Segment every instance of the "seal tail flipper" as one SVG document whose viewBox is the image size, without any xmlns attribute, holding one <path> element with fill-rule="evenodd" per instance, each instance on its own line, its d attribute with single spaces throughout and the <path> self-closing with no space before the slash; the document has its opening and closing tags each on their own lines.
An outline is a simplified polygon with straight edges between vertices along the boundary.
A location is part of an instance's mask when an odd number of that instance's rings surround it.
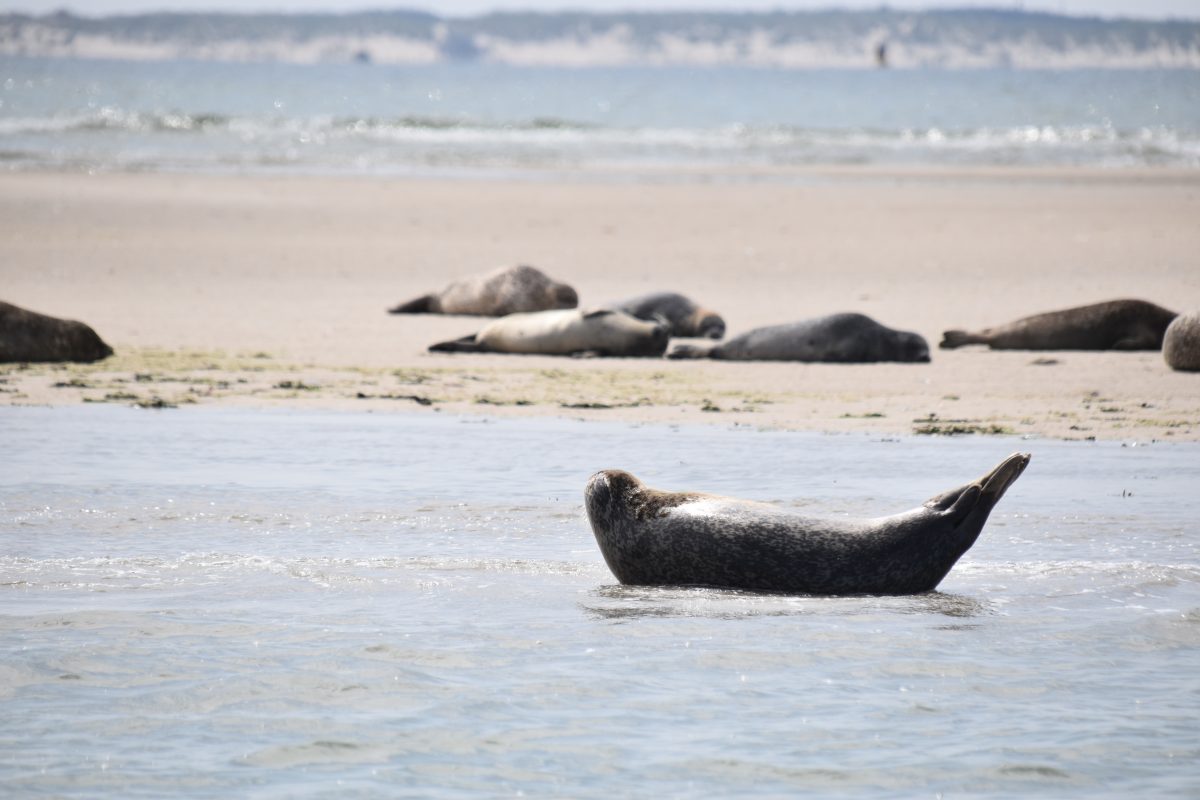
<svg viewBox="0 0 1200 800">
<path fill-rule="evenodd" d="M 405 314 L 432 313 L 431 308 L 431 303 L 433 299 L 433 295 L 425 295 L 400 304 L 388 309 L 388 313 L 395 314 Z"/>
<path fill-rule="evenodd" d="M 974 344 L 987 344 L 987 340 L 979 334 L 974 334 L 967 331 L 955 329 L 944 331 L 942 340 L 938 346 L 942 349 L 954 349 L 965 345 Z"/>
<path fill-rule="evenodd" d="M 473 334 L 456 340 L 452 340 L 433 344 L 428 349 L 429 352 L 486 352 L 486 348 L 475 340 L 477 335 Z"/>
<path fill-rule="evenodd" d="M 711 357 L 714 345 L 677 344 L 666 356 L 669 359 L 701 359 Z"/>
</svg>

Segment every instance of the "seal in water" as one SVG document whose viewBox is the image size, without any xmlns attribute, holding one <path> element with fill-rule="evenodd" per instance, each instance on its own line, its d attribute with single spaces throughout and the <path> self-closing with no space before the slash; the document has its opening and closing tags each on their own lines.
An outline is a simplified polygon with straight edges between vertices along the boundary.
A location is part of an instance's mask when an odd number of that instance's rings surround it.
<svg viewBox="0 0 1200 800">
<path fill-rule="evenodd" d="M 1192 312 L 1179 315 L 1171 322 L 1166 331 L 1163 344 L 1163 356 L 1168 366 L 1177 371 L 1200 371 L 1200 312 Z"/>
<path fill-rule="evenodd" d="M 856 313 L 841 313 L 794 323 L 757 328 L 718 345 L 677 345 L 667 357 L 672 359 L 707 358 L 727 360 L 761 360 L 854 363 L 887 361 L 910 362 L 926 362 L 930 360 L 928 344 L 920 334 L 891 329 L 862 314 Z"/>
<path fill-rule="evenodd" d="M 664 319 L 669 323 L 671 337 L 700 337 L 716 339 L 724 338 L 726 326 L 724 320 L 715 312 L 700 306 L 682 294 L 669 292 L 658 292 L 635 297 L 622 302 L 609 304 L 609 308 L 620 310 L 644 320 Z"/>
<path fill-rule="evenodd" d="M 1166 328 L 1178 314 L 1144 300 L 1120 299 L 1038 314 L 1020 319 L 1008 324 L 976 332 L 945 330 L 940 348 L 950 349 L 973 344 L 983 344 L 998 350 L 1155 350 L 1161 349 Z"/>
<path fill-rule="evenodd" d="M 430 352 L 483 352 L 554 355 L 641 356 L 660 357 L 665 350 L 670 336 L 664 323 L 639 320 L 623 312 L 606 309 L 586 311 L 572 309 L 509 315 L 488 324 L 476 334 L 430 346 Z"/>
<path fill-rule="evenodd" d="M 866 520 L 808 518 L 767 504 L 695 493 L 675 493 L 651 489 L 627 472 L 611 470 L 593 474 L 585 490 L 585 508 L 603 557 L 618 580 L 626 585 L 691 585 L 759 591 L 811 594 L 908 594 L 932 591 L 978 537 L 993 507 L 1026 467 L 1031 456 L 1016 452 L 978 480 L 932 498 L 919 508 L 891 516 Z"/>
<path fill-rule="evenodd" d="M 101 339 L 92 328 L 81 322 L 61 319 L 28 310 L 0 301 L 0 363 L 19 362 L 95 362 L 113 354 L 112 348 Z"/>
<path fill-rule="evenodd" d="M 577 293 L 571 286 L 555 281 L 533 266 L 519 265 L 499 269 L 486 273 L 457 280 L 438 293 L 425 295 L 389 309 L 389 313 L 398 314 L 424 313 L 485 316 L 504 316 L 513 313 L 575 308 L 578 303 Z"/>
</svg>

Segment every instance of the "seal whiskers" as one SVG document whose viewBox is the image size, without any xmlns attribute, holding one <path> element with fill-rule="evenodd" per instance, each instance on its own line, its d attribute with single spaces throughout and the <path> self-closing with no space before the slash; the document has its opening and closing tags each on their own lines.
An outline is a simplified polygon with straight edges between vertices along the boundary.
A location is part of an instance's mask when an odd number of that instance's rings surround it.
<svg viewBox="0 0 1200 800">
<path fill-rule="evenodd" d="M 594 474 L 585 489 L 585 506 L 595 537 L 608 566 L 621 583 L 635 585 L 699 585 L 760 591 L 814 594 L 906 594 L 932 591 L 979 536 L 993 508 L 1029 463 L 1030 455 L 1017 452 L 977 480 L 935 496 L 916 509 L 887 517 L 858 520 L 808 518 L 768 504 L 691 492 L 675 493 L 652 489 L 627 472 L 612 469 Z"/>
</svg>

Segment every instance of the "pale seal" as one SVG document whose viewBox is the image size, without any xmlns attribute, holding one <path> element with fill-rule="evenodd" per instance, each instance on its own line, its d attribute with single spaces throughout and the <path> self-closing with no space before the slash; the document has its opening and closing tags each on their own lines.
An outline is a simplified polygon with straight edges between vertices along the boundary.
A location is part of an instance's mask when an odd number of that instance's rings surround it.
<svg viewBox="0 0 1200 800">
<path fill-rule="evenodd" d="M 433 352 L 481 352 L 554 355 L 638 356 L 660 357 L 665 350 L 670 337 L 667 328 L 662 322 L 647 322 L 618 311 L 606 309 L 587 311 L 571 309 L 510 315 L 486 324 L 478 333 L 455 340 L 434 344 L 428 348 Z"/>
<path fill-rule="evenodd" d="M 1200 312 L 1190 312 L 1178 316 L 1170 324 L 1165 332 L 1163 344 L 1163 357 L 1168 366 L 1177 371 L 1200 371 Z"/>
<path fill-rule="evenodd" d="M 649 488 L 627 472 L 611 470 L 593 474 L 585 490 L 585 508 L 603 557 L 617 579 L 625 585 L 686 585 L 801 594 L 909 594 L 932 591 L 978 537 L 993 507 L 1028 465 L 1029 454 L 1013 454 L 980 479 L 934 497 L 916 509 L 891 516 L 863 520 L 810 518 L 768 504 L 695 493 L 673 493 Z"/>
<path fill-rule="evenodd" d="M 557 282 L 532 266 L 518 265 L 499 269 L 455 281 L 439 292 L 422 296 L 389 309 L 392 314 L 422 313 L 489 316 L 503 316 L 514 313 L 573 308 L 578 304 L 577 293 L 571 286 Z"/>
<path fill-rule="evenodd" d="M 621 302 L 611 303 L 607 307 L 623 311 L 643 320 L 663 319 L 669 323 L 671 336 L 676 337 L 699 337 L 717 339 L 723 338 L 726 328 L 724 320 L 715 312 L 701 306 L 682 294 L 670 292 L 659 292 L 642 295 Z"/>
<path fill-rule="evenodd" d="M 1150 302 L 1130 299 L 1121 299 L 1053 311 L 1022 318 L 1008 324 L 975 332 L 946 330 L 940 348 L 950 349 L 973 344 L 982 344 L 996 350 L 1156 350 L 1161 348 L 1165 331 L 1177 314 Z"/>
<path fill-rule="evenodd" d="M 671 359 L 708 358 L 723 360 L 756 360 L 855 363 L 888 361 L 905 362 L 926 362 L 930 361 L 928 344 L 920 334 L 891 329 L 862 314 L 854 313 L 841 313 L 793 323 L 756 328 L 718 345 L 676 345 L 668 355 Z"/>
<path fill-rule="evenodd" d="M 17 362 L 92 362 L 104 359 L 113 354 L 112 348 L 101 339 L 92 328 L 81 322 L 62 319 L 30 311 L 4 302 L 0 302 L 0 363 Z"/>
</svg>

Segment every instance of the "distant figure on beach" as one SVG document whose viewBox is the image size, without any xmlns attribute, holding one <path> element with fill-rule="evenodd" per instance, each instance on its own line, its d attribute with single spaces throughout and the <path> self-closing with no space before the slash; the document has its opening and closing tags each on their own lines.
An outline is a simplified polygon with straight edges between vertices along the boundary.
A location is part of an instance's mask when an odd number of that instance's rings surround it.
<svg viewBox="0 0 1200 800">
<path fill-rule="evenodd" d="M 621 311 L 606 309 L 588 311 L 572 309 L 513 314 L 488 323 L 478 333 L 455 340 L 435 344 L 429 347 L 429 352 L 459 352 L 626 357 L 661 357 L 670 339 L 668 329 L 664 323 L 639 320 Z"/>
<path fill-rule="evenodd" d="M 700 306 L 682 294 L 670 292 L 657 292 L 643 295 L 619 302 L 611 303 L 606 307 L 623 311 L 639 319 L 650 321 L 658 319 L 666 320 L 669 324 L 671 337 L 700 337 L 720 339 L 724 336 L 726 327 L 723 319 L 715 312 Z"/>
<path fill-rule="evenodd" d="M 513 313 L 575 308 L 578 303 L 577 293 L 571 286 L 554 281 L 535 267 L 523 265 L 498 268 L 490 272 L 457 280 L 439 292 L 425 295 L 393 307 L 388 312 L 395 314 L 416 314 L 421 313 L 490 316 L 504 316 Z"/>
<path fill-rule="evenodd" d="M 1165 331 L 1177 313 L 1143 300 L 1121 299 L 1043 313 L 1019 319 L 1008 324 L 975 332 L 960 330 L 946 330 L 940 348 L 950 349 L 973 344 L 982 344 L 997 350 L 1157 350 L 1162 348 Z"/>
<path fill-rule="evenodd" d="M 1200 310 L 1178 315 L 1169 325 L 1164 335 L 1163 354 L 1165 362 L 1173 369 L 1179 371 L 1200 371 Z"/>
<path fill-rule="evenodd" d="M 887 53 L 887 42 L 880 42 L 875 49 L 875 62 L 877 68 L 888 68 Z"/>
<path fill-rule="evenodd" d="M 891 329 L 865 315 L 857 313 L 840 313 L 793 323 L 757 328 L 718 345 L 677 345 L 667 357 L 672 359 L 707 358 L 722 360 L 755 360 L 844 363 L 895 362 L 930 362 L 928 343 L 920 334 Z"/>
<path fill-rule="evenodd" d="M 0 301 L 0 363 L 29 362 L 77 362 L 88 363 L 101 360 L 113 354 L 113 350 L 88 326 L 81 322 L 56 318 L 31 311 Z"/>
</svg>

